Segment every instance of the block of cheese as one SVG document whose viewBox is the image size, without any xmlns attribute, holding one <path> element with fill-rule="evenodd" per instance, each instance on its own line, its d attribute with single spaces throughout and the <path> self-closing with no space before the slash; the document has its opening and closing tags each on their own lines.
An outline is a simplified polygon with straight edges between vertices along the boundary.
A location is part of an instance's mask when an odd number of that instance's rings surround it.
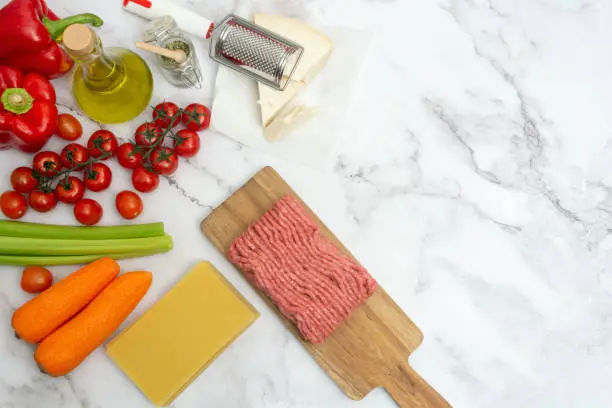
<svg viewBox="0 0 612 408">
<path fill-rule="evenodd" d="M 319 110 L 319 108 L 303 106 L 289 106 L 282 110 L 277 116 L 264 130 L 264 136 L 268 141 L 273 142 L 277 140 L 302 124 L 315 117 Z"/>
<path fill-rule="evenodd" d="M 107 354 L 116 364 L 156 406 L 167 406 L 227 347 L 247 328 L 258 318 L 259 314 L 210 263 L 202 262 L 197 265 L 189 272 L 168 292 L 133 324 L 121 333 L 109 343 L 106 349 Z"/>
<path fill-rule="evenodd" d="M 279 91 L 262 84 L 258 84 L 259 97 L 262 125 L 266 128 L 270 126 L 277 116 L 300 91 L 323 69 L 333 49 L 333 42 L 321 32 L 299 20 L 277 15 L 256 13 L 253 18 L 253 22 L 296 42 L 304 47 L 304 52 L 302 58 L 295 71 L 291 81 L 284 91 Z"/>
</svg>

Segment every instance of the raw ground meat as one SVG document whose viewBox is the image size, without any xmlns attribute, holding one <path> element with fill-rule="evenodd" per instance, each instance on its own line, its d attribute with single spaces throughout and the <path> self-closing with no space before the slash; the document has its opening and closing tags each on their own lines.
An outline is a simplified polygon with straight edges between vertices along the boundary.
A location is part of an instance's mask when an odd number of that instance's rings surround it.
<svg viewBox="0 0 612 408">
<path fill-rule="evenodd" d="M 295 324 L 304 338 L 313 343 L 319 343 L 325 340 L 355 309 L 375 292 L 377 286 L 376 282 L 363 267 L 351 258 L 341 253 L 339 249 L 321 234 L 318 227 L 295 198 L 291 196 L 285 196 L 232 243 L 229 252 L 229 260 L 239 267 L 250 280 L 277 305 L 282 314 Z"/>
</svg>

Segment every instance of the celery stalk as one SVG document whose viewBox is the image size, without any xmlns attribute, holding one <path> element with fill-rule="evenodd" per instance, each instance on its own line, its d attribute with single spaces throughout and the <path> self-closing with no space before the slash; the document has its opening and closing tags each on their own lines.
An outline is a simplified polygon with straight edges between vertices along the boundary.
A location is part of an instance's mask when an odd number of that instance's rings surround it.
<svg viewBox="0 0 612 408">
<path fill-rule="evenodd" d="M 163 223 L 153 223 L 136 225 L 85 227 L 66 226 L 41 224 L 13 221 L 0 220 L 0 236 L 42 238 L 68 239 L 79 240 L 120 239 L 154 237 L 164 235 L 164 228 Z"/>
<path fill-rule="evenodd" d="M 172 238 L 166 234 L 160 237 L 96 240 L 57 239 L 43 238 L 28 238 L 0 236 L 0 254 L 5 255 L 28 255 L 32 256 L 51 255 L 104 255 L 109 254 L 154 251 L 169 251 L 172 247 Z"/>
<path fill-rule="evenodd" d="M 113 259 L 123 259 L 141 257 L 152 255 L 163 251 L 145 251 L 143 252 L 131 252 L 100 255 L 83 255 L 61 256 L 38 256 L 16 255 L 0 255 L 0 265 L 27 266 L 43 266 L 66 265 L 83 264 L 88 263 L 103 257 L 109 257 Z"/>
</svg>

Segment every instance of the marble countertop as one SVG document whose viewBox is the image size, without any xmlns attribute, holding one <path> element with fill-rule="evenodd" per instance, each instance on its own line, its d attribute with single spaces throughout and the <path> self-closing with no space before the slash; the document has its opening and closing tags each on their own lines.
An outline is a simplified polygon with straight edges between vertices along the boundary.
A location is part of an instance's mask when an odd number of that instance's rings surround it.
<svg viewBox="0 0 612 408">
<path fill-rule="evenodd" d="M 606 175 L 612 165 L 612 24 L 612 4 L 603 0 L 410 0 L 286 0 L 228 1 L 196 0 L 179 2 L 215 20 L 242 6 L 301 17 L 320 24 L 365 28 L 378 33 L 373 59 L 327 171 L 313 170 L 251 150 L 211 131 L 204 135 L 201 155 L 182 165 L 174 177 L 162 180 L 159 190 L 145 197 L 146 210 L 139 221 L 164 221 L 177 246 L 170 254 L 120 262 L 124 270 L 145 268 L 156 273 L 152 288 L 126 325 L 141 314 L 199 259 L 210 259 L 262 314 L 261 318 L 224 353 L 174 402 L 173 407 L 272 408 L 390 408 L 396 406 L 380 388 L 359 402 L 350 401 L 323 372 L 238 273 L 201 234 L 198 224 L 211 210 L 263 166 L 273 165 L 369 270 L 424 332 L 425 341 L 410 359 L 411 365 L 457 408 L 574 407 L 606 408 L 612 405 L 612 269 L 612 176 Z M 32 360 L 32 348 L 14 337 L 10 324 L 11 313 L 29 297 L 19 289 L 20 269 L 0 267 L 0 408 L 136 408 L 152 406 L 99 349 L 68 377 L 54 379 L 41 374 Z M 107 20 L 100 32 L 104 44 L 130 46 L 138 39 L 144 21 L 121 10 L 119 1 L 48 0 L 59 15 L 91 11 Z M 206 89 L 187 93 L 168 86 L 154 67 L 156 82 L 154 104 L 165 98 L 180 103 L 211 101 L 214 66 L 205 61 Z M 108 208 L 102 223 L 111 225 L 121 221 L 112 209 L 114 193 L 129 186 L 129 175 L 115 165 L 115 181 L 110 191 L 94 195 Z M 88 134 L 99 127 L 77 111 L 65 78 L 56 81 L 61 109 L 78 114 Z M 8 189 L 10 170 L 29 161 L 27 154 L 0 152 L 0 188 Z M 50 215 L 28 213 L 24 220 L 74 224 L 70 208 L 62 205 Z M 122 137 L 129 137 L 150 112 L 129 124 L 108 127 Z M 58 278 L 70 273 L 71 267 L 52 268 Z"/>
</svg>

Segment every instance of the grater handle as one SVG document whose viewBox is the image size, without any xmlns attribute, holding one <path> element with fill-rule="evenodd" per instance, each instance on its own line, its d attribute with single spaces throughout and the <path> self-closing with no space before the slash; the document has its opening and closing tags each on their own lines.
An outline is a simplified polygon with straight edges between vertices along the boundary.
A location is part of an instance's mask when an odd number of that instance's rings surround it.
<svg viewBox="0 0 612 408">
<path fill-rule="evenodd" d="M 211 32 L 214 27 L 214 22 L 200 15 L 181 6 L 175 4 L 167 0 L 123 0 L 123 9 L 146 19 L 150 20 L 168 15 L 173 17 L 180 29 L 201 38 L 209 38 Z"/>
</svg>

